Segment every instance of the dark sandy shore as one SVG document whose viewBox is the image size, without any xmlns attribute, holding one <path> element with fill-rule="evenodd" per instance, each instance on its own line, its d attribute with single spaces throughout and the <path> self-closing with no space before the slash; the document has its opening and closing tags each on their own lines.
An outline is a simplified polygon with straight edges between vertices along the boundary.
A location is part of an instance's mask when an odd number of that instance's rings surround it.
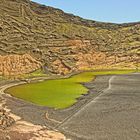
<svg viewBox="0 0 140 140">
<path fill-rule="evenodd" d="M 110 80 L 109 81 L 109 88 L 106 90 L 95 99 L 93 100 L 85 106 L 79 111 L 61 125 L 60 125 L 58 129 L 66 135 L 73 140 L 140 140 L 140 74 L 130 74 L 126 75 L 120 75 L 112 76 Z"/>
<path fill-rule="evenodd" d="M 70 117 L 74 114 L 89 102 L 101 93 L 104 89 L 108 88 L 108 82 L 111 76 L 97 76 L 95 80 L 88 83 L 84 83 L 84 86 L 88 88 L 89 90 L 88 94 L 83 95 L 83 96 L 76 100 L 78 102 L 69 108 L 61 110 L 55 110 L 51 108 L 39 106 L 10 96 L 6 94 L 2 95 L 6 100 L 6 107 L 7 105 L 10 110 L 11 108 L 11 112 L 22 118 L 26 121 L 30 122 L 34 124 L 46 126 L 49 128 L 56 129 Z M 47 112 L 47 116 L 46 114 Z"/>
<path fill-rule="evenodd" d="M 33 104 L 9 96 L 5 94 L 1 95 L 6 99 L 6 105 L 11 109 L 13 113 L 21 117 L 26 121 L 35 124 L 39 124 L 43 126 L 46 126 L 50 128 L 58 130 L 64 134 L 69 138 L 73 140 L 116 140 L 139 140 L 140 138 L 140 105 L 140 74 L 127 74 L 125 75 L 99 76 L 93 81 L 83 84 L 89 89 L 89 93 L 79 98 L 77 103 L 69 108 L 62 110 L 55 110 L 51 108 L 37 106 Z M 47 120 L 46 117 L 46 111 L 47 113 Z"/>
</svg>

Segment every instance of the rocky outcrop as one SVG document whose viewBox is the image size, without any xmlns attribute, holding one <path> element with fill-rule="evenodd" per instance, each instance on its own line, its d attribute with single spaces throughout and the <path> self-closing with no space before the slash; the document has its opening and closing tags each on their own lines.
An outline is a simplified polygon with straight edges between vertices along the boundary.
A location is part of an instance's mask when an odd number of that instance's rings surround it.
<svg viewBox="0 0 140 140">
<path fill-rule="evenodd" d="M 0 111 L 0 140 L 20 140 L 18 139 L 23 140 L 27 139 L 34 140 L 66 140 L 66 137 L 62 134 L 58 132 L 54 131 L 50 131 L 46 129 L 48 128 L 43 128 L 42 126 L 38 126 L 27 122 L 25 122 L 21 120 L 17 120 L 17 118 L 19 119 L 20 117 L 14 115 L 9 112 L 6 112 L 1 106 Z M 13 117 L 10 116 L 14 116 L 15 118 L 14 120 Z"/>
<path fill-rule="evenodd" d="M 6 111 L 2 108 L 0 108 L 0 129 L 5 129 L 11 126 L 15 123 L 15 120 L 11 117 L 10 117 Z"/>
<path fill-rule="evenodd" d="M 0 75 L 7 76 L 17 76 L 22 75 L 28 73 L 29 73 L 38 69 L 41 67 L 41 63 L 38 61 L 37 61 L 29 55 L 27 54 L 23 54 L 25 55 L 10 55 L 0 56 Z"/>
</svg>

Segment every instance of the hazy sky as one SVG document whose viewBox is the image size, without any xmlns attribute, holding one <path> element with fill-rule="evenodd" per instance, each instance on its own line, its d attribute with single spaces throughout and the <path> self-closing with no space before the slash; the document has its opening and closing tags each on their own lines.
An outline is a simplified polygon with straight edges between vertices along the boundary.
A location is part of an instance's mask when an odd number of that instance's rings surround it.
<svg viewBox="0 0 140 140">
<path fill-rule="evenodd" d="M 84 18 L 91 19 L 99 21 L 111 22 L 118 23 L 131 22 L 135 22 L 140 21 L 140 0 L 33 0 L 33 1 L 50 6 L 51 6 L 64 10 L 65 12 L 72 13 L 76 15 L 80 16 Z"/>
</svg>

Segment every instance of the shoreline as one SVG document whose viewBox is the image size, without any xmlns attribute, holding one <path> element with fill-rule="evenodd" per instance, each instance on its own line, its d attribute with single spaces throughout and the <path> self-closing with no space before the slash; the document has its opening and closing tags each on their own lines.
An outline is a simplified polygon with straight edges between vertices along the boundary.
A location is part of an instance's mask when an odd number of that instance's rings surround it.
<svg viewBox="0 0 140 140">
<path fill-rule="evenodd" d="M 54 131 L 59 130 L 59 126 L 72 116 L 84 106 L 86 105 L 95 98 L 99 95 L 107 88 L 108 88 L 109 83 L 108 82 L 112 75 L 99 75 L 101 76 L 96 76 L 96 78 L 95 79 L 91 81 L 86 83 L 82 83 L 82 85 L 86 87 L 88 89 L 88 93 L 83 95 L 79 98 L 78 98 L 76 103 L 70 107 L 65 109 L 57 110 L 56 110 L 52 108 L 40 106 L 34 104 L 17 98 L 4 93 L 1 95 L 4 100 L 5 104 L 4 105 L 9 111 L 10 109 L 10 114 L 12 114 L 16 117 L 20 117 L 20 119 L 27 123 L 32 124 L 35 126 L 40 126 L 43 128 L 49 128 L 49 130 L 53 130 Z M 9 84 L 2 87 L 4 88 L 1 92 L 3 91 L 4 92 L 6 87 L 4 87 L 9 85 Z M 22 81 L 21 84 L 27 83 Z M 10 83 L 16 85 L 17 83 L 13 82 L 15 83 Z M 2 88 L 1 86 L 0 90 Z"/>
<path fill-rule="evenodd" d="M 4 129 L 0 128 L 0 140 L 4 140 L 9 139 L 13 140 L 26 139 L 33 140 L 33 139 L 37 140 L 46 139 L 46 140 L 50 138 L 51 137 L 53 139 L 63 140 L 67 140 L 65 136 L 63 134 L 59 132 L 55 129 L 50 129 L 49 127 L 42 125 L 38 125 L 28 121 L 23 118 L 25 117 L 22 117 L 16 113 L 11 110 L 14 109 L 9 107 L 11 106 L 7 105 L 7 99 L 3 96 L 6 94 L 2 93 L 5 88 L 8 88 L 5 86 L 4 85 L 2 89 L 1 90 L 0 98 L 1 102 L 0 105 L 0 109 L 6 113 L 2 114 L 2 112 L 0 112 L 1 114 L 0 115 L 6 116 L 7 119 L 9 119 L 8 118 L 13 120 L 13 123 L 9 125 L 7 125 L 8 122 L 4 122 L 4 124 L 3 124 L 0 124 L 2 128 L 4 126 L 6 127 L 3 128 Z M 5 121 L 9 121 L 10 123 L 10 120 L 5 120 Z M 7 127 L 5 124 L 6 123 Z"/>
<path fill-rule="evenodd" d="M 34 104 L 34 103 L 27 101 L 26 101 L 23 99 L 15 97 L 7 93 L 6 92 L 6 90 L 12 87 L 13 87 L 26 84 L 34 83 L 45 82 L 43 81 L 53 80 L 68 79 L 74 76 L 78 75 L 82 73 L 91 72 L 116 72 L 114 71 L 119 72 L 123 72 L 127 71 L 129 73 L 133 73 L 136 71 L 130 70 L 119 70 L 113 69 L 115 70 L 101 70 L 99 71 L 95 70 L 91 70 L 83 71 L 72 73 L 69 74 L 64 76 L 52 75 L 49 77 L 33 77 L 28 79 L 20 80 L 12 81 L 8 81 L 7 80 L 8 84 L 0 86 L 0 90 L 1 94 L 6 94 L 10 96 L 14 98 L 16 98 L 20 100 L 22 100 L 26 102 L 28 102 L 32 104 Z M 114 74 L 98 74 L 100 75 L 96 74 L 98 75 L 95 74 L 93 78 L 94 81 L 97 78 L 95 77 L 102 76 L 107 76 L 116 75 Z M 76 99 L 77 100 L 76 103 L 75 102 L 72 106 L 75 104 L 78 102 L 79 98 L 88 94 L 88 91 L 87 93 L 83 94 L 82 93 L 80 97 Z M 79 83 L 89 90 L 86 86 L 83 85 L 87 83 L 85 83 Z M 56 108 L 50 107 L 47 108 L 55 109 Z M 37 106 L 41 106 L 42 107 L 41 105 L 37 105 Z M 90 82 L 89 80 L 88 84 Z M 71 106 L 69 107 L 68 108 L 72 107 Z M 120 74 L 115 74 L 118 75 Z M 67 109 L 66 107 L 65 109 Z"/>
<path fill-rule="evenodd" d="M 20 99 L 10 96 L 6 94 L 2 94 L 0 95 L 4 100 L 4 108 L 5 106 L 11 112 L 9 113 L 14 115 L 14 117 L 19 117 L 21 121 L 17 121 L 18 123 L 8 129 L 14 130 L 13 129 L 14 127 L 16 132 L 18 129 L 21 131 L 25 131 L 25 129 L 29 129 L 30 134 L 27 134 L 27 136 L 31 134 L 31 135 L 38 134 L 36 135 L 40 136 L 40 130 L 42 134 L 43 133 L 46 133 L 43 135 L 51 135 L 52 132 L 57 134 L 62 138 L 64 138 L 61 140 L 66 140 L 66 139 L 65 136 L 68 137 L 67 138 L 71 137 L 60 129 L 59 129 L 63 123 L 73 116 L 76 113 L 80 110 L 90 102 L 100 95 L 104 90 L 108 88 L 109 84 L 109 81 L 112 76 L 113 75 L 102 75 L 98 76 L 95 76 L 97 77 L 93 80 L 89 82 L 85 83 L 83 83 L 83 87 L 84 86 L 88 89 L 88 93 L 84 95 L 77 99 L 78 100 L 77 103 L 68 108 L 60 110 L 56 110 L 51 108 L 46 107 L 42 107 Z M 32 129 L 30 128 L 34 127 L 37 129 L 33 132 L 31 132 Z M 60 134 L 63 133 L 66 135 L 64 136 L 64 135 Z M 60 132 L 62 133 L 59 133 L 58 134 L 58 130 Z M 20 129 L 19 128 L 17 127 L 20 127 Z M 0 133 L 1 135 L 1 130 Z"/>
<path fill-rule="evenodd" d="M 45 125 L 51 128 L 55 128 L 59 125 L 66 119 L 70 116 L 89 101 L 90 100 L 99 95 L 101 91 L 108 87 L 108 83 L 107 81 L 109 80 L 110 76 L 97 76 L 95 80 L 94 80 L 90 82 L 82 84 L 88 89 L 88 93 L 84 95 L 77 99 L 77 103 L 76 103 L 70 107 L 65 109 L 57 110 L 48 107 L 40 106 L 34 104 L 20 99 L 18 99 L 15 97 L 5 94 L 1 95 L 7 100 L 6 105 L 10 108 L 13 113 L 23 118 L 29 122 L 39 125 Z M 47 121 L 46 114 L 49 119 Z M 99 83 L 102 83 L 100 87 Z M 92 87 L 93 84 L 96 87 Z M 31 116 L 35 116 L 34 118 Z"/>
</svg>

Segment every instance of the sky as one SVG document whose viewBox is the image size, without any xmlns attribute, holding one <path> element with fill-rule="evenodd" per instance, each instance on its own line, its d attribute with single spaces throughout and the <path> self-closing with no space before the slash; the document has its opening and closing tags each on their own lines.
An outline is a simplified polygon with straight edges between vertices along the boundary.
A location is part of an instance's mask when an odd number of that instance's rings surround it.
<svg viewBox="0 0 140 140">
<path fill-rule="evenodd" d="M 140 21 L 140 0 L 32 0 L 35 2 L 43 4 L 49 6 L 55 7 L 60 9 L 68 13 L 71 13 L 79 16 L 84 18 L 98 21 L 116 23 L 121 23 L 136 22 Z"/>
</svg>

